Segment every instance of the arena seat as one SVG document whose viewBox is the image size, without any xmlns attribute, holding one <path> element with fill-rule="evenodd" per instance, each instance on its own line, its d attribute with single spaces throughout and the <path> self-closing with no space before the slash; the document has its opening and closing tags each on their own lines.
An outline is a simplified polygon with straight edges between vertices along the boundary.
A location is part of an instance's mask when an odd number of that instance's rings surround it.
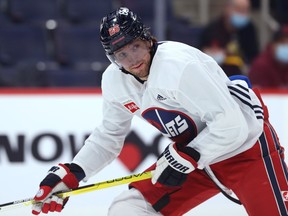
<svg viewBox="0 0 288 216">
<path fill-rule="evenodd" d="M 154 34 L 156 30 L 154 24 L 155 26 L 155 15 L 157 12 L 155 6 L 155 1 L 151 0 L 146 0 L 148 1 L 142 0 L 119 0 L 120 5 L 123 6 L 127 7 L 131 10 L 138 14 L 138 15 L 142 20 L 146 26 L 150 28 L 150 33 Z M 171 22 L 175 19 L 173 9 L 172 0 L 166 0 L 166 15 L 165 15 L 166 25 L 167 26 L 170 25 L 171 27 Z M 167 31 L 168 28 L 166 26 L 166 31 Z"/>
<path fill-rule="evenodd" d="M 151 0 L 144 1 L 142 0 L 119 0 L 121 6 L 129 7 L 128 8 L 139 15 L 144 22 L 155 19 L 154 18 L 154 8 L 155 1 Z"/>
<path fill-rule="evenodd" d="M 182 42 L 195 47 L 198 47 L 199 43 L 199 38 L 203 27 L 199 26 L 194 26 L 192 27 L 186 24 L 182 24 L 181 22 L 175 22 L 172 26 L 171 24 L 172 27 L 168 29 L 167 37 L 169 41 L 170 40 L 175 41 Z"/>
<path fill-rule="evenodd" d="M 36 67 L 38 65 L 26 63 L 28 64 L 19 65 L 7 66 L 1 68 L 0 73 L 0 79 L 4 84 L 4 86 L 17 87 L 45 87 L 49 86 L 49 83 L 48 83 L 46 71 L 40 70 Z"/>
<path fill-rule="evenodd" d="M 45 22 L 46 20 L 53 19 L 59 19 L 60 15 L 60 6 L 61 0 L 8 0 L 7 3 L 7 12 L 8 14 L 14 22 Z"/>
<path fill-rule="evenodd" d="M 5 26 L 5 28 L 0 28 L 0 63 L 8 65 L 11 64 L 17 64 L 21 62 L 31 62 L 46 61 L 50 58 L 47 49 L 47 44 L 46 30 L 40 26 L 32 25 L 11 25 L 9 26 Z"/>
<path fill-rule="evenodd" d="M 99 26 L 91 26 L 67 25 L 59 25 L 55 30 L 55 45 L 56 59 L 60 64 L 67 65 L 72 65 L 76 62 L 86 62 L 103 64 L 103 67 L 105 67 L 109 64 L 109 60 L 107 58 L 105 54 L 102 46 L 100 42 L 99 30 Z"/>
<path fill-rule="evenodd" d="M 78 70 L 73 67 L 60 67 L 62 68 L 52 70 L 52 69 L 46 71 L 47 79 L 48 84 L 49 82 L 49 87 L 99 87 L 101 84 L 102 72 L 96 71 L 95 71 L 91 69 Z"/>
<path fill-rule="evenodd" d="M 113 7 L 112 0 L 81 0 L 83 1 L 77 0 L 64 0 L 63 5 L 63 13 L 65 18 L 69 21 L 73 23 L 80 23 L 82 24 L 86 22 L 99 24 L 102 18 L 102 17 L 111 12 Z"/>
</svg>

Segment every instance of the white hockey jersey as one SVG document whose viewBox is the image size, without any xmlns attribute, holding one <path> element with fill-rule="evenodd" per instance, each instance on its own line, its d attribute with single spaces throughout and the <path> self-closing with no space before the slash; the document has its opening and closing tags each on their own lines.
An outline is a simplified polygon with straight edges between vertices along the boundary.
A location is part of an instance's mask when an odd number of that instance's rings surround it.
<svg viewBox="0 0 288 216">
<path fill-rule="evenodd" d="M 131 121 L 134 115 L 142 117 L 154 126 L 165 136 L 176 142 L 186 143 L 202 154 L 197 167 L 201 169 L 210 164 L 229 158 L 250 148 L 255 144 L 263 129 L 263 112 L 260 102 L 252 90 L 248 88 L 244 81 L 230 81 L 222 70 L 213 59 L 197 49 L 181 43 L 168 41 L 159 43 L 152 62 L 148 79 L 143 84 L 132 75 L 121 72 L 117 66 L 112 63 L 104 72 L 102 80 L 102 90 L 104 102 L 103 107 L 103 122 L 91 134 L 73 161 L 83 168 L 88 178 L 96 173 L 108 164 L 118 156 L 123 146 L 124 140 L 130 129 Z"/>
</svg>

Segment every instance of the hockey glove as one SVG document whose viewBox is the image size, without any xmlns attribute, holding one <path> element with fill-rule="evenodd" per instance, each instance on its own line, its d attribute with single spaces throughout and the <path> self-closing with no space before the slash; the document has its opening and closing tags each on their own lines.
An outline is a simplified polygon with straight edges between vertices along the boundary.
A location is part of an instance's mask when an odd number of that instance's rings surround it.
<svg viewBox="0 0 288 216">
<path fill-rule="evenodd" d="M 164 185 L 167 186 L 179 186 L 183 184 L 186 179 L 188 174 L 197 168 L 197 162 L 200 157 L 200 153 L 190 147 L 181 146 L 176 144 L 177 143 L 172 143 L 166 147 L 165 151 L 161 154 L 156 164 L 156 168 L 152 175 L 152 183 L 158 186 Z"/>
<path fill-rule="evenodd" d="M 63 191 L 68 191 L 69 189 L 73 189 L 78 187 L 80 182 L 85 176 L 83 169 L 77 165 L 72 163 L 73 164 L 58 164 L 57 166 L 53 166 L 48 172 L 47 176 L 44 179 L 40 184 L 40 188 L 38 192 L 34 197 L 35 203 L 32 207 L 32 213 L 36 215 L 40 214 L 41 210 L 44 213 L 52 212 L 57 211 L 55 212 L 60 212 L 64 207 L 69 197 L 63 199 L 52 194 L 56 192 Z"/>
</svg>

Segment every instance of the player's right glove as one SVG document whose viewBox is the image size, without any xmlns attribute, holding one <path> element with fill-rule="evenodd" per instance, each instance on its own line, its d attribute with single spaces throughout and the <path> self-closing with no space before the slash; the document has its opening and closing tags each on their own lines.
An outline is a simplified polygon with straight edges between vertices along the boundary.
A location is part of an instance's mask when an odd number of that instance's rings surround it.
<svg viewBox="0 0 288 216">
<path fill-rule="evenodd" d="M 152 174 L 152 183 L 158 186 L 164 185 L 167 186 L 179 186 L 183 184 L 186 179 L 188 174 L 197 168 L 197 163 L 200 158 L 200 153 L 194 149 L 190 147 L 174 143 L 169 144 L 165 150 L 160 156 L 156 164 L 156 167 Z"/>
<path fill-rule="evenodd" d="M 79 187 L 79 182 L 86 176 L 82 168 L 76 164 L 72 163 L 73 164 L 59 164 L 56 166 L 54 166 L 49 170 L 47 175 L 40 184 L 40 188 L 37 194 L 35 195 L 34 200 L 35 202 L 32 207 L 32 213 L 36 215 L 40 214 L 42 210 L 43 213 L 54 212 L 54 211 L 59 212 L 61 211 L 68 200 L 68 198 L 63 199 L 51 194 L 61 191 L 68 191 L 69 189 L 73 189 Z"/>
</svg>

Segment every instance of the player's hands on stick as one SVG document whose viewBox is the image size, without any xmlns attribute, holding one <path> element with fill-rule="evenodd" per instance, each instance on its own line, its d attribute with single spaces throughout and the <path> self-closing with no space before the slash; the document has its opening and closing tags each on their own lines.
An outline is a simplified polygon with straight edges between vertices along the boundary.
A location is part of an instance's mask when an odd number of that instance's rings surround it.
<svg viewBox="0 0 288 216">
<path fill-rule="evenodd" d="M 35 202 L 32 207 L 32 213 L 36 215 L 40 214 L 41 210 L 43 213 L 54 212 L 58 212 L 62 211 L 63 207 L 67 202 L 69 197 L 63 199 L 59 197 L 51 194 L 61 191 L 68 191 L 69 189 L 73 189 L 78 187 L 80 182 L 85 176 L 85 174 L 81 167 L 77 165 L 72 163 L 73 164 L 59 164 L 56 166 L 54 166 L 49 170 L 47 175 L 40 184 L 40 188 L 37 194 L 35 195 L 34 200 Z"/>
<path fill-rule="evenodd" d="M 200 157 L 200 153 L 192 148 L 187 146 L 179 145 L 181 144 L 172 143 L 167 146 L 165 150 L 160 156 L 156 164 L 156 168 L 152 174 L 152 183 L 158 186 L 164 185 L 169 186 L 179 186 L 183 184 L 186 179 L 188 174 L 197 168 L 197 162 Z"/>
</svg>

